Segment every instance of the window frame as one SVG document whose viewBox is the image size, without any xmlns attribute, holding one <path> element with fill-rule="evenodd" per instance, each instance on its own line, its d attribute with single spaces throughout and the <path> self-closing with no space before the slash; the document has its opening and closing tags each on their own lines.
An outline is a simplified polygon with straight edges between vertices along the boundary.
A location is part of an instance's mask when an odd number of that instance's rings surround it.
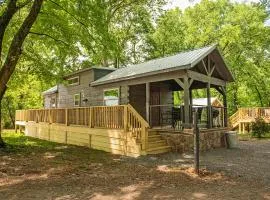
<svg viewBox="0 0 270 200">
<path fill-rule="evenodd" d="M 80 83 L 80 76 L 77 76 L 67 79 L 68 83 L 69 86 L 73 86 L 81 84 Z M 75 80 L 73 79 L 78 79 L 78 81 L 73 83 L 69 83 L 70 80 Z"/>
<path fill-rule="evenodd" d="M 117 87 L 115 88 L 104 89 L 103 92 L 103 105 L 106 106 L 105 93 L 105 92 L 113 90 L 117 90 L 117 96 L 118 94 L 117 98 L 118 97 L 117 101 L 117 105 L 120 105 L 120 88 Z M 114 106 L 116 106 L 115 104 Z"/>
<path fill-rule="evenodd" d="M 81 104 L 81 93 L 77 93 L 73 95 L 74 107 L 79 107 Z M 78 103 L 78 105 L 76 105 L 76 96 L 79 96 Z"/>
</svg>

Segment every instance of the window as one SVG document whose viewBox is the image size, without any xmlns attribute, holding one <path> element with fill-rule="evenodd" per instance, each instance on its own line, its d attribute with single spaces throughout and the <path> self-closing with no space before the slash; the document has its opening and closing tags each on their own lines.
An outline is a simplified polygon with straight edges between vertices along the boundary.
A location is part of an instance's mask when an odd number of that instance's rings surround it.
<svg viewBox="0 0 270 200">
<path fill-rule="evenodd" d="M 79 94 L 75 94 L 74 97 L 74 106 L 80 106 L 81 95 Z"/>
<path fill-rule="evenodd" d="M 75 77 L 68 79 L 68 85 L 79 85 L 79 76 Z"/>
<path fill-rule="evenodd" d="M 50 104 L 51 109 L 52 108 L 56 108 L 56 98 L 55 97 L 51 97 Z"/>
<path fill-rule="evenodd" d="M 119 105 L 119 89 L 117 88 L 114 89 L 104 90 L 104 105 L 109 106 Z"/>
</svg>

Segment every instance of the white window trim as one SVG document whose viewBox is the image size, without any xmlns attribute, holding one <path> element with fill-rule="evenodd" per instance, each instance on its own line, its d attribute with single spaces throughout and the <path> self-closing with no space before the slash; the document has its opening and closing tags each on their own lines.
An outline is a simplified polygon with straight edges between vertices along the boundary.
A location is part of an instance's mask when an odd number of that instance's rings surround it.
<svg viewBox="0 0 270 200">
<path fill-rule="evenodd" d="M 118 105 L 120 105 L 120 89 L 118 86 L 117 88 L 113 88 L 105 89 L 103 91 L 103 105 L 105 105 L 105 98 L 104 100 L 105 96 L 105 93 L 106 91 L 117 90 L 118 96 Z"/>
<path fill-rule="evenodd" d="M 75 107 L 79 107 L 81 102 L 81 94 L 79 93 L 75 94 L 73 96 L 74 101 L 74 105 Z M 78 100 L 79 104 L 77 105 L 75 104 L 76 102 L 75 98 L 76 100 L 76 96 L 79 96 L 79 102 Z"/>
<path fill-rule="evenodd" d="M 80 76 L 77 76 L 67 79 L 68 82 L 69 82 L 69 81 L 74 79 L 78 79 L 78 82 L 70 84 L 68 83 L 68 85 L 70 86 L 79 85 L 80 83 Z"/>
</svg>

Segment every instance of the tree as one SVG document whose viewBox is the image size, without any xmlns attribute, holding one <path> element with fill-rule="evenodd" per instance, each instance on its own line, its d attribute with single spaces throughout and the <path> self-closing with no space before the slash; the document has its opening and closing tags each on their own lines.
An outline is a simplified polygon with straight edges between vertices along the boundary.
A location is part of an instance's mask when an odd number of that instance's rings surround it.
<svg viewBox="0 0 270 200">
<path fill-rule="evenodd" d="M 29 12 L 20 27 L 15 34 L 12 39 L 11 44 L 10 44 L 6 55 L 2 56 L 2 50 L 4 35 L 7 28 L 11 20 L 17 11 L 28 5 L 32 1 L 26 1 L 20 4 L 15 0 L 9 0 L 3 4 L 7 4 L 3 12 L 0 17 L 0 53 L 1 57 L 0 64 L 1 62 L 0 79 L 0 106 L 4 95 L 7 88 L 7 83 L 9 82 L 10 78 L 13 73 L 15 69 L 19 59 L 22 52 L 22 47 L 25 39 L 29 33 L 32 26 L 36 20 L 40 11 L 43 1 L 44 0 L 34 0 L 31 7 Z M 1 122 L 0 124 L 0 146 L 4 146 L 4 143 L 1 137 Z M 0 107 L 0 120 L 1 118 L 1 105 Z M 2 63 L 2 57 L 4 57 L 4 61 Z M 1 7 L 6 5 L 1 5 Z"/>
<path fill-rule="evenodd" d="M 153 54 L 159 56 L 164 52 L 166 54 L 172 54 L 184 50 L 192 49 L 216 43 L 225 59 L 236 81 L 228 86 L 228 101 L 231 115 L 240 106 L 269 106 L 270 78 L 269 80 L 270 72 L 269 68 L 270 58 L 269 50 L 270 48 L 270 28 L 265 26 L 265 21 L 269 16 L 265 4 L 256 4 L 234 3 L 228 0 L 203 0 L 193 7 L 186 9 L 183 14 L 177 9 L 167 11 L 158 21 L 159 22 L 155 31 L 152 36 L 153 40 Z"/>
</svg>

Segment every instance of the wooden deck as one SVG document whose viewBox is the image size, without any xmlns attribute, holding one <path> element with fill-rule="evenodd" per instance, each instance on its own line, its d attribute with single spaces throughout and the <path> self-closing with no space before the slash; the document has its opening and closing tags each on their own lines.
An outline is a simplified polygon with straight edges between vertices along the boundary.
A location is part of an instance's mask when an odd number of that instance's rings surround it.
<svg viewBox="0 0 270 200">
<path fill-rule="evenodd" d="M 256 118 L 260 118 L 264 119 L 266 123 L 270 123 L 270 107 L 256 107 L 252 108 L 239 108 L 237 112 L 232 115 L 229 119 L 230 125 L 232 129 L 239 129 L 239 133 L 245 133 L 246 131 L 249 132 L 251 131 L 251 126 L 252 122 L 254 122 Z"/>
<path fill-rule="evenodd" d="M 148 133 L 149 125 L 137 112 L 131 105 L 121 105 L 117 106 L 104 106 L 92 107 L 70 108 L 42 109 L 20 110 L 16 111 L 16 130 L 24 127 L 26 135 L 46 140 L 89 147 L 117 154 L 132 156 L 136 157 L 141 155 L 162 153 L 170 151 L 170 147 L 167 145 L 165 140 L 155 132 Z"/>
</svg>

